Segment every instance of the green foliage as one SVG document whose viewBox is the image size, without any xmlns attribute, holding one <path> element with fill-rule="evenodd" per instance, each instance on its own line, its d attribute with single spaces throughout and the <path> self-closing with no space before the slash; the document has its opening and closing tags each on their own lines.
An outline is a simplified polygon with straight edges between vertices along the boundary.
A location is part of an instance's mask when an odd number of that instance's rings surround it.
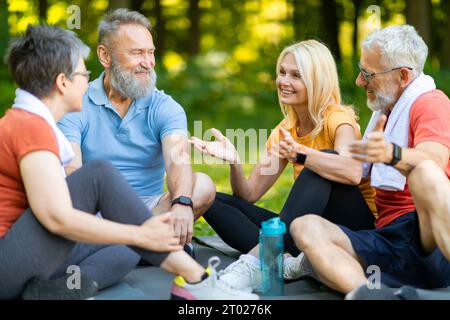
<svg viewBox="0 0 450 320">
<path fill-rule="evenodd" d="M 281 119 L 281 115 L 277 99 L 274 81 L 274 63 L 276 56 L 270 61 L 266 58 L 251 64 L 239 64 L 231 58 L 229 53 L 223 52 L 213 52 L 198 56 L 187 62 L 186 69 L 176 74 L 171 74 L 166 71 L 159 71 L 158 86 L 171 95 L 184 106 L 188 114 L 190 130 L 195 120 L 203 120 L 203 128 L 215 126 L 220 129 L 231 128 L 261 128 L 271 128 Z"/>
<path fill-rule="evenodd" d="M 289 165 L 273 186 L 256 204 L 257 205 L 272 211 L 276 213 L 280 212 L 291 188 L 294 181 L 293 170 L 291 165 Z M 194 165 L 192 169 L 196 172 L 202 172 L 208 174 L 216 184 L 217 192 L 221 192 L 231 194 L 231 189 L 229 181 L 229 166 L 225 164 L 210 165 L 202 164 L 200 165 Z M 215 233 L 213 229 L 209 226 L 205 220 L 201 218 L 195 223 L 195 235 L 214 235 Z M 246 164 L 244 166 L 244 170 L 248 177 L 253 167 L 254 166 Z"/>
<path fill-rule="evenodd" d="M 271 129 L 282 119 L 275 87 L 275 66 L 279 52 L 284 46 L 305 38 L 317 38 L 321 30 L 319 26 L 327 23 L 323 10 L 323 1 L 313 0 L 304 1 L 288 0 L 250 0 L 230 1 L 200 0 L 200 53 L 192 56 L 187 49 L 193 37 L 189 33 L 191 23 L 188 11 L 189 0 L 159 1 L 162 6 L 162 16 L 166 22 L 160 39 L 154 33 L 157 50 L 158 87 L 174 97 L 186 110 L 190 132 L 194 133 L 194 120 L 201 120 L 203 131 L 214 126 L 223 131 L 228 128 L 257 129 Z M 87 65 L 95 79 L 103 71 L 95 54 L 97 24 L 111 3 L 107 0 L 41 1 L 29 0 L 13 1 L 0 0 L 0 55 L 4 52 L 10 37 L 16 36 L 25 29 L 27 23 L 38 21 L 38 4 L 48 3 L 48 21 L 66 27 L 66 8 L 71 4 L 79 5 L 81 10 L 81 30 L 74 30 L 93 49 Z M 367 1 L 336 0 L 339 23 L 339 37 L 342 60 L 338 62 L 341 89 L 344 103 L 352 104 L 360 117 L 361 131 L 365 128 L 370 117 L 364 90 L 355 86 L 357 57 L 348 56 L 356 51 L 351 39 L 354 19 L 358 17 L 362 35 L 366 9 L 369 4 L 380 4 L 383 24 L 398 23 L 406 4 L 405 0 L 393 1 L 383 0 Z M 438 87 L 450 96 L 450 70 L 443 70 L 439 67 L 447 53 L 444 49 L 445 38 L 448 33 L 448 0 L 437 0 L 433 2 L 433 25 L 430 63 L 426 65 L 426 72 L 435 78 Z M 292 169 L 288 168 L 277 183 L 257 204 L 276 212 L 280 210 L 292 184 Z M 0 118 L 13 103 L 15 87 L 4 63 L 0 62 Z M 208 173 L 217 185 L 218 191 L 230 192 L 228 167 L 224 165 L 196 165 L 194 170 Z M 156 19 L 155 7 L 158 0 L 144 0 L 141 10 L 149 17 L 156 29 L 161 26 Z M 196 234 L 207 234 L 212 232 L 202 219 L 196 225 Z M 167 57 L 171 54 L 179 57 L 181 67 L 176 69 Z M 354 6 L 357 2 L 362 5 L 355 18 Z M 164 40 L 164 48 L 158 47 L 159 40 Z M 247 174 L 252 166 L 246 166 Z M 122 3 L 133 4 L 131 0 Z"/>
</svg>

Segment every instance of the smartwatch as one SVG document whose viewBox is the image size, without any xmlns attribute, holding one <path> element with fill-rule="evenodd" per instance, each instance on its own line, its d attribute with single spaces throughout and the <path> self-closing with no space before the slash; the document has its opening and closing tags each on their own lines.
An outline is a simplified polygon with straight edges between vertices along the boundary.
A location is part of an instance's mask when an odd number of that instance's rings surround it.
<svg viewBox="0 0 450 320">
<path fill-rule="evenodd" d="M 384 164 L 391 166 L 395 166 L 400 160 L 401 162 L 402 152 L 402 148 L 399 146 L 393 143 L 392 142 L 393 148 L 392 160 L 388 163 L 386 163 Z"/>
<path fill-rule="evenodd" d="M 295 162 L 299 164 L 304 165 L 306 160 L 307 155 L 304 153 L 297 153 L 296 157 L 295 158 Z"/>
<path fill-rule="evenodd" d="M 185 196 L 181 196 L 177 198 L 173 200 L 172 200 L 171 204 L 172 206 L 176 204 L 182 204 L 180 205 L 190 206 L 193 210 L 193 203 L 191 199 L 191 198 Z"/>
</svg>

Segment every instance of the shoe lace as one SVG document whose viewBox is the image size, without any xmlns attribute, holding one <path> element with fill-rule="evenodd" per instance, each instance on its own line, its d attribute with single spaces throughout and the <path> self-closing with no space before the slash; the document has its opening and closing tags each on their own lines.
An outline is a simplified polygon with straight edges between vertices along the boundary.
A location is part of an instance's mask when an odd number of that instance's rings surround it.
<svg viewBox="0 0 450 320">
<path fill-rule="evenodd" d="M 223 289 L 225 291 L 233 293 L 234 292 L 239 292 L 240 290 L 236 288 L 229 283 L 225 281 L 224 281 L 219 278 L 219 279 L 216 280 L 214 284 L 217 288 Z"/>
<path fill-rule="evenodd" d="M 253 271 L 254 267 L 248 262 L 243 259 L 238 259 L 237 262 L 233 263 L 223 270 L 221 270 L 218 274 L 219 279 L 221 278 L 220 277 L 226 274 L 233 273 L 239 275 L 243 274 L 244 273 L 249 273 L 251 278 L 251 283 L 254 284 L 256 279 L 255 278 Z M 235 289 L 231 284 L 225 281 L 222 281 L 222 283 L 226 283 L 231 288 Z"/>
<path fill-rule="evenodd" d="M 317 277 L 313 268 L 306 256 L 301 252 L 298 257 L 294 258 L 290 257 L 285 258 L 284 269 L 284 276 L 288 278 L 291 277 L 297 278 L 298 277 L 307 275 L 312 277 L 317 279 Z"/>
<path fill-rule="evenodd" d="M 293 257 L 288 257 L 290 258 L 286 258 L 284 265 L 284 277 L 290 277 L 295 271 L 295 263 L 293 263 Z"/>
<path fill-rule="evenodd" d="M 216 271 L 216 268 L 220 265 L 221 261 L 219 257 L 218 256 L 214 256 L 208 259 L 208 268 L 210 268 L 212 272 L 212 275 L 210 276 L 211 280 L 213 286 L 223 289 L 227 291 L 234 291 L 235 289 L 232 285 L 225 281 L 221 281 L 219 278 L 222 273 L 223 275 L 224 269 L 219 272 Z"/>
<path fill-rule="evenodd" d="M 309 261 L 306 255 L 302 252 L 303 256 L 302 266 L 301 269 L 302 269 L 304 274 L 307 275 L 317 278 L 317 276 L 315 272 L 313 267 Z"/>
</svg>

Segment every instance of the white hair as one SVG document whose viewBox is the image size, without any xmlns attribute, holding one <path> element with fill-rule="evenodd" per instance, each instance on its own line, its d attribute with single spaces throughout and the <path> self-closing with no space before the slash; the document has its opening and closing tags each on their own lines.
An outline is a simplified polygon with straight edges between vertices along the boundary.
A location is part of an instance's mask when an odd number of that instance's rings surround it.
<svg viewBox="0 0 450 320">
<path fill-rule="evenodd" d="M 381 58 L 381 63 L 385 65 L 387 68 L 404 67 L 409 67 L 413 68 L 413 73 L 417 75 L 423 72 L 424 65 L 428 54 L 428 48 L 424 41 L 418 34 L 414 27 L 409 25 L 395 25 L 371 33 L 362 43 L 362 48 L 366 50 L 380 50 Z"/>
</svg>

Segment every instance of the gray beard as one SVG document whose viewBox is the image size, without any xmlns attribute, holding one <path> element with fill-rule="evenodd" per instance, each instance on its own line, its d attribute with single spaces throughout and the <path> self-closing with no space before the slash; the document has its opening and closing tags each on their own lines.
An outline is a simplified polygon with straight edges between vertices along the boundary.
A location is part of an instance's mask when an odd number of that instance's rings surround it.
<svg viewBox="0 0 450 320">
<path fill-rule="evenodd" d="M 156 85 L 157 76 L 155 71 L 152 69 L 148 71 L 147 70 L 139 69 L 132 72 L 122 69 L 120 65 L 112 58 L 110 83 L 113 88 L 118 91 L 121 96 L 130 98 L 135 99 L 141 98 L 148 95 L 152 93 Z M 150 75 L 147 80 L 143 81 L 136 80 L 135 72 L 143 72 L 147 71 Z"/>
<path fill-rule="evenodd" d="M 381 95 L 376 95 L 376 99 L 373 101 L 369 101 L 371 100 L 367 99 L 367 106 L 373 111 L 378 111 L 380 110 L 385 111 L 389 105 L 393 104 L 395 102 L 395 98 L 392 95 L 388 94 L 379 94 Z"/>
</svg>

